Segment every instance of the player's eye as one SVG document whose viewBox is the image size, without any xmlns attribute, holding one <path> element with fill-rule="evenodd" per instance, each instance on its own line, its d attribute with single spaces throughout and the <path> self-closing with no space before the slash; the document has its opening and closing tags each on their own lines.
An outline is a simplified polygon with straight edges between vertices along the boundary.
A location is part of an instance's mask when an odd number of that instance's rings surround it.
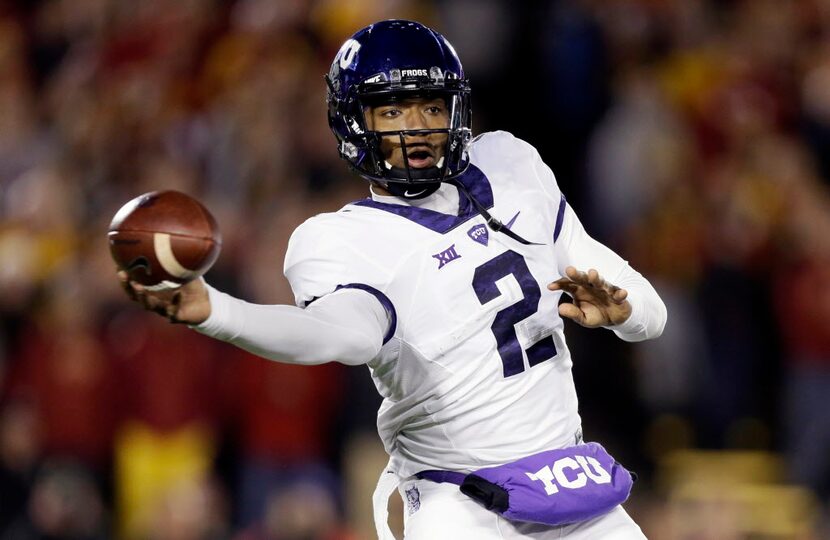
<svg viewBox="0 0 830 540">
<path fill-rule="evenodd" d="M 390 109 L 386 109 L 381 111 L 380 116 L 386 118 L 394 118 L 398 116 L 403 113 L 398 109 L 392 108 Z"/>
<path fill-rule="evenodd" d="M 435 105 L 434 105 L 427 107 L 426 112 L 433 115 L 437 115 L 442 113 L 443 112 L 443 108 L 441 106 Z"/>
</svg>

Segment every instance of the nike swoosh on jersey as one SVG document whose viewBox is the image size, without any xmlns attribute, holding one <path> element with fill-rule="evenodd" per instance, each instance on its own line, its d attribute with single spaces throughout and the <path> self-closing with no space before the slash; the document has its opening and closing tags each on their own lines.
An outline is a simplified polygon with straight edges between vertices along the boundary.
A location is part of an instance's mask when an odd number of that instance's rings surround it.
<svg viewBox="0 0 830 540">
<path fill-rule="evenodd" d="M 409 193 L 409 189 L 405 190 L 404 195 L 406 197 L 416 197 L 422 194 L 428 190 L 426 188 L 416 193 Z"/>
<path fill-rule="evenodd" d="M 518 217 L 520 213 L 520 211 L 518 211 L 505 225 L 506 228 L 510 229 Z"/>
</svg>

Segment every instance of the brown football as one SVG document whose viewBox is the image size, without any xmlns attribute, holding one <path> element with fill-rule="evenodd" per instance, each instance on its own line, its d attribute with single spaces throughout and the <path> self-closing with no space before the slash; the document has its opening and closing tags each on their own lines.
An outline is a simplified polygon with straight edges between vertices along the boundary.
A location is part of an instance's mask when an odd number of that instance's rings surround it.
<svg viewBox="0 0 830 540">
<path fill-rule="evenodd" d="M 134 198 L 119 209 L 109 226 L 108 237 L 111 254 L 118 267 L 128 272 L 131 279 L 151 288 L 175 287 L 201 276 L 213 265 L 221 250 L 221 236 L 215 219 L 201 203 L 184 193 L 170 190 L 150 192 Z"/>
</svg>

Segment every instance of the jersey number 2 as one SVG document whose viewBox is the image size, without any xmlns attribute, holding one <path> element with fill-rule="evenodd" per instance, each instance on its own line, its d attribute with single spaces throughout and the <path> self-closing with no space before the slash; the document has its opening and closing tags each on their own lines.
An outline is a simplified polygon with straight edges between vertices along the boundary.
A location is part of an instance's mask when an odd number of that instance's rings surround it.
<svg viewBox="0 0 830 540">
<path fill-rule="evenodd" d="M 505 308 L 497 313 L 491 328 L 496 340 L 499 354 L 502 360 L 504 377 L 516 375 L 524 371 L 523 351 L 516 334 L 515 325 L 523 320 L 536 313 L 541 295 L 539 285 L 531 273 L 523 257 L 515 252 L 507 251 L 476 268 L 472 284 L 480 303 L 485 304 L 501 295 L 496 285 L 497 281 L 511 274 L 516 278 L 524 296 L 520 301 Z M 555 356 L 557 352 L 552 336 L 547 336 L 529 346 L 526 350 L 529 366 L 532 367 Z"/>
</svg>

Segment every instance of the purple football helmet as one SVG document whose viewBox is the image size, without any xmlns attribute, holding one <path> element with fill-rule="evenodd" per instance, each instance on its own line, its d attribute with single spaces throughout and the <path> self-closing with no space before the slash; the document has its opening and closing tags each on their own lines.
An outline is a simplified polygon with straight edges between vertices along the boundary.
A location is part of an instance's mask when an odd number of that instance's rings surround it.
<svg viewBox="0 0 830 540">
<path fill-rule="evenodd" d="M 438 183 L 456 178 L 464 172 L 469 164 L 467 149 L 471 139 L 470 88 L 459 59 L 451 44 L 439 33 L 419 23 L 405 20 L 388 20 L 373 24 L 357 32 L 341 46 L 326 77 L 329 124 L 337 140 L 340 155 L 358 173 L 366 179 L 379 181 L 391 187 L 396 185 L 431 184 L 437 188 Z M 404 99 L 409 97 L 442 97 L 446 102 L 450 120 L 448 128 L 374 132 L 368 129 L 364 117 L 364 107 L 385 99 Z M 400 137 L 402 149 L 406 153 L 405 136 L 422 135 L 445 132 L 448 136 L 443 158 L 434 166 L 422 169 L 413 168 L 406 162 L 403 168 L 393 167 L 386 160 L 380 149 L 382 135 Z"/>
</svg>

